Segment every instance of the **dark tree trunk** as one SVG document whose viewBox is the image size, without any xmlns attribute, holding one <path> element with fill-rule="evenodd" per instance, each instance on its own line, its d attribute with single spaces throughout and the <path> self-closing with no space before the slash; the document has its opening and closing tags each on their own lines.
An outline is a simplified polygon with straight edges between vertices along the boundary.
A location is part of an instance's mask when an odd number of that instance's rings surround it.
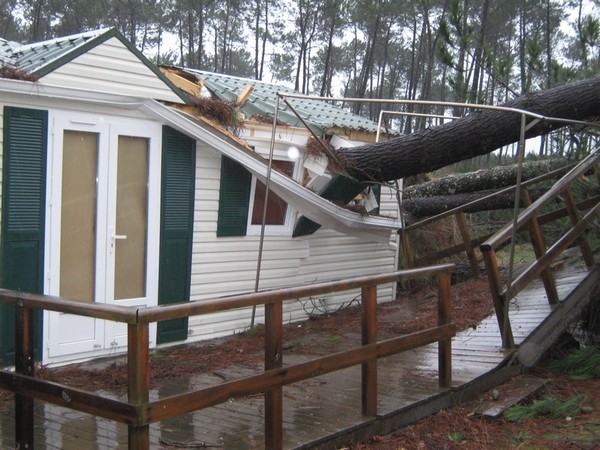
<svg viewBox="0 0 600 450">
<path fill-rule="evenodd" d="M 412 218 L 417 219 L 438 215 L 452 209 L 480 199 L 490 194 L 492 192 L 473 192 L 471 193 L 463 193 L 455 195 L 444 195 L 429 197 L 405 199 L 402 203 L 402 208 L 405 213 L 409 213 Z M 465 212 L 476 212 L 506 209 L 512 209 L 514 206 L 514 193 L 508 193 L 493 197 L 486 201 L 481 202 L 466 209 Z M 535 189 L 529 192 L 531 197 L 534 201 L 546 192 L 544 189 Z"/>
<path fill-rule="evenodd" d="M 521 114 L 514 112 L 487 110 L 479 110 L 452 122 L 380 143 L 350 148 L 339 149 L 338 154 L 345 163 L 348 173 L 359 181 L 388 181 L 428 172 L 477 156 L 489 153 L 501 147 L 519 141 Z M 576 120 L 592 120 L 600 116 L 600 75 L 582 81 L 535 93 L 528 93 L 501 106 L 529 111 L 548 117 Z M 563 126 L 563 123 L 543 121 L 529 129 L 526 137 L 533 137 L 548 133 Z"/>
<path fill-rule="evenodd" d="M 451 195 L 488 190 L 496 190 L 517 184 L 518 164 L 504 166 L 500 166 L 468 173 L 454 174 L 426 182 L 410 186 L 403 189 L 403 199 L 414 198 Z M 567 160 L 563 158 L 553 158 L 539 161 L 527 161 L 523 163 L 521 173 L 521 181 L 525 181 L 567 165 Z"/>
</svg>

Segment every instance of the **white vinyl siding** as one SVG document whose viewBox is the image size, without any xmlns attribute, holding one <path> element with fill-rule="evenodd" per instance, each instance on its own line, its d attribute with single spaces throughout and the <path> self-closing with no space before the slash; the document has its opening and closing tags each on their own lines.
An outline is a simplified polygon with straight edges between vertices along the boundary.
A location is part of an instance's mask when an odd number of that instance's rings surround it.
<svg viewBox="0 0 600 450">
<path fill-rule="evenodd" d="M 114 37 L 63 65 L 42 78 L 43 83 L 115 94 L 122 94 L 144 98 L 151 98 L 171 102 L 184 103 L 157 75 L 141 61 L 124 45 L 115 37 Z"/>
<path fill-rule="evenodd" d="M 196 208 L 195 215 L 191 286 L 191 301 L 199 301 L 254 291 L 259 244 L 259 236 L 229 237 L 216 238 L 219 196 L 221 156 L 199 145 L 197 153 Z M 323 228 L 312 235 L 296 238 L 285 236 L 265 236 L 259 290 L 303 285 L 357 276 L 369 275 L 394 271 L 395 252 L 386 243 L 366 241 Z M 189 325 L 190 329 L 188 341 L 226 335 L 243 330 L 250 325 L 251 309 L 233 311 L 190 318 Z M 334 311 L 342 302 L 348 303 L 360 293 L 356 290 L 314 299 Z M 299 301 L 289 301 L 284 304 L 284 322 L 306 319 L 306 312 Z M 393 287 L 389 284 L 379 288 L 379 301 L 392 300 Z M 396 202 L 386 202 L 382 210 L 387 215 L 395 215 L 394 210 Z M 256 323 L 263 322 L 263 310 L 261 306 L 257 310 Z M 389 191 L 382 189 L 390 199 Z"/>
</svg>

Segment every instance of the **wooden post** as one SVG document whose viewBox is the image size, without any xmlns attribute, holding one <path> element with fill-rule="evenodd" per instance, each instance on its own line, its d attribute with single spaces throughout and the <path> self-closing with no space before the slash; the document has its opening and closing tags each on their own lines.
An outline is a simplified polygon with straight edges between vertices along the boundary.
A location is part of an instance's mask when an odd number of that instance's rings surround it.
<svg viewBox="0 0 600 450">
<path fill-rule="evenodd" d="M 282 302 L 265 304 L 265 370 L 276 369 L 282 367 L 282 322 L 283 318 L 282 309 Z M 280 450 L 283 446 L 283 390 L 281 386 L 277 386 L 265 392 L 265 448 L 268 450 Z"/>
<path fill-rule="evenodd" d="M 400 230 L 400 234 L 404 258 L 404 262 L 406 267 L 398 267 L 398 269 L 412 269 L 415 267 L 414 258 L 411 241 L 409 236 L 408 231 L 403 228 Z M 410 290 L 414 284 L 412 280 L 405 280 L 397 283 L 397 287 L 406 289 Z"/>
<path fill-rule="evenodd" d="M 452 322 L 451 312 L 452 308 L 450 290 L 451 292 L 451 278 L 449 273 L 443 272 L 437 273 L 438 297 L 438 326 L 449 324 Z M 439 386 L 443 388 L 450 388 L 452 383 L 452 360 L 451 337 L 438 341 L 438 358 L 439 380 Z"/>
<path fill-rule="evenodd" d="M 496 314 L 503 345 L 506 349 L 514 347 L 514 341 L 508 313 L 508 308 L 507 301 L 502 292 L 502 284 L 500 275 L 494 250 L 485 244 L 480 247 L 486 268 L 494 307 Z"/>
<path fill-rule="evenodd" d="M 536 216 L 533 216 L 528 223 L 529 232 L 535 255 L 537 259 L 541 258 L 546 252 L 546 247 L 542 231 Z M 556 288 L 556 284 L 550 268 L 546 267 L 541 274 L 547 297 L 550 304 L 555 305 L 559 303 L 559 296 Z M 532 204 L 528 189 L 524 188 L 521 194 L 522 201 L 526 209 Z"/>
<path fill-rule="evenodd" d="M 576 226 L 580 220 L 580 216 L 571 188 L 567 187 L 563 192 L 563 197 L 573 226 Z M 593 252 L 584 233 L 578 238 L 578 242 L 582 255 L 587 267 L 591 267 L 595 264 Z"/>
<path fill-rule="evenodd" d="M 479 275 L 479 268 L 473 247 L 466 219 L 464 212 L 460 211 L 455 215 L 458 226 L 460 231 L 467 256 L 470 263 L 471 271 L 473 276 L 476 277 Z"/>
<path fill-rule="evenodd" d="M 407 270 L 414 268 L 414 255 L 413 255 L 411 242 L 407 231 L 401 228 L 400 233 L 404 256 Z"/>
<path fill-rule="evenodd" d="M 149 386 L 150 382 L 149 361 L 149 328 L 148 324 L 128 324 L 128 351 L 127 355 L 128 367 L 128 402 L 140 407 L 149 402 Z M 145 417 L 138 417 L 138 420 L 144 425 L 128 425 L 128 448 L 131 450 L 144 450 L 150 448 L 149 437 L 149 426 L 146 422 Z"/>
<path fill-rule="evenodd" d="M 17 304 L 15 308 L 16 316 L 16 326 L 15 371 L 23 375 L 34 376 L 34 311 L 30 308 Z M 33 398 L 19 394 L 15 394 L 15 440 L 19 449 L 34 449 L 34 402 Z"/>
<path fill-rule="evenodd" d="M 366 286 L 362 288 L 362 345 L 373 344 L 377 342 L 377 285 L 372 286 Z M 374 358 L 362 364 L 361 372 L 362 376 L 362 412 L 364 415 L 375 416 L 377 413 L 377 358 Z"/>
</svg>

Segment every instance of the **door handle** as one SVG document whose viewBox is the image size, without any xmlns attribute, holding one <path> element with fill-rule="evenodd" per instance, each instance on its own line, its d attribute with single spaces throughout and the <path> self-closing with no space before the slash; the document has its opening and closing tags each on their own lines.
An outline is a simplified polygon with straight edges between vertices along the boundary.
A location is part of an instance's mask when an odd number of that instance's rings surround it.
<svg viewBox="0 0 600 450">
<path fill-rule="evenodd" d="M 111 252 L 114 250 L 115 246 L 115 242 L 118 240 L 123 240 L 127 239 L 127 235 L 112 235 L 110 245 Z"/>
</svg>

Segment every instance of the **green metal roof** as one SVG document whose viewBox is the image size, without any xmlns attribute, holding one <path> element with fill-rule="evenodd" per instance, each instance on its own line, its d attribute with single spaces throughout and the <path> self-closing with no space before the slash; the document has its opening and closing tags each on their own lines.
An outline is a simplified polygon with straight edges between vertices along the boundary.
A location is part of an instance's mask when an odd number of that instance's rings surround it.
<svg viewBox="0 0 600 450">
<path fill-rule="evenodd" d="M 108 33 L 111 29 L 101 29 L 75 35 L 29 44 L 23 44 L 11 43 L 11 53 L 8 63 L 27 73 L 43 76 L 66 62 L 61 60 L 68 56 L 68 61 L 84 52 L 76 51 L 89 41 L 100 36 Z"/>
<path fill-rule="evenodd" d="M 116 38 L 136 56 L 144 64 L 152 71 L 180 97 L 187 102 L 189 98 L 160 72 L 158 68 L 152 63 L 137 49 L 115 28 L 105 28 L 30 44 L 22 44 L 0 39 L 0 65 L 10 65 L 24 72 L 40 78 L 48 74 L 86 52 L 112 38 Z"/>
<path fill-rule="evenodd" d="M 20 48 L 20 44 L 16 42 L 5 40 L 7 39 L 0 38 L 0 65 L 10 64 L 16 49 Z"/>
<path fill-rule="evenodd" d="M 212 94 L 225 101 L 235 101 L 242 92 L 249 84 L 253 85 L 254 89 L 241 110 L 247 117 L 258 116 L 266 116 L 273 117 L 276 103 L 277 93 L 290 94 L 298 93 L 286 87 L 266 82 L 185 68 L 178 68 L 202 81 L 204 85 Z M 376 123 L 322 100 L 304 99 L 288 99 L 292 106 L 317 134 L 321 134 L 325 130 L 335 127 L 348 130 L 365 131 L 374 133 L 378 130 Z M 285 103 L 280 102 L 278 117 L 280 121 L 292 126 L 302 126 L 302 122 L 298 118 Z"/>
</svg>

